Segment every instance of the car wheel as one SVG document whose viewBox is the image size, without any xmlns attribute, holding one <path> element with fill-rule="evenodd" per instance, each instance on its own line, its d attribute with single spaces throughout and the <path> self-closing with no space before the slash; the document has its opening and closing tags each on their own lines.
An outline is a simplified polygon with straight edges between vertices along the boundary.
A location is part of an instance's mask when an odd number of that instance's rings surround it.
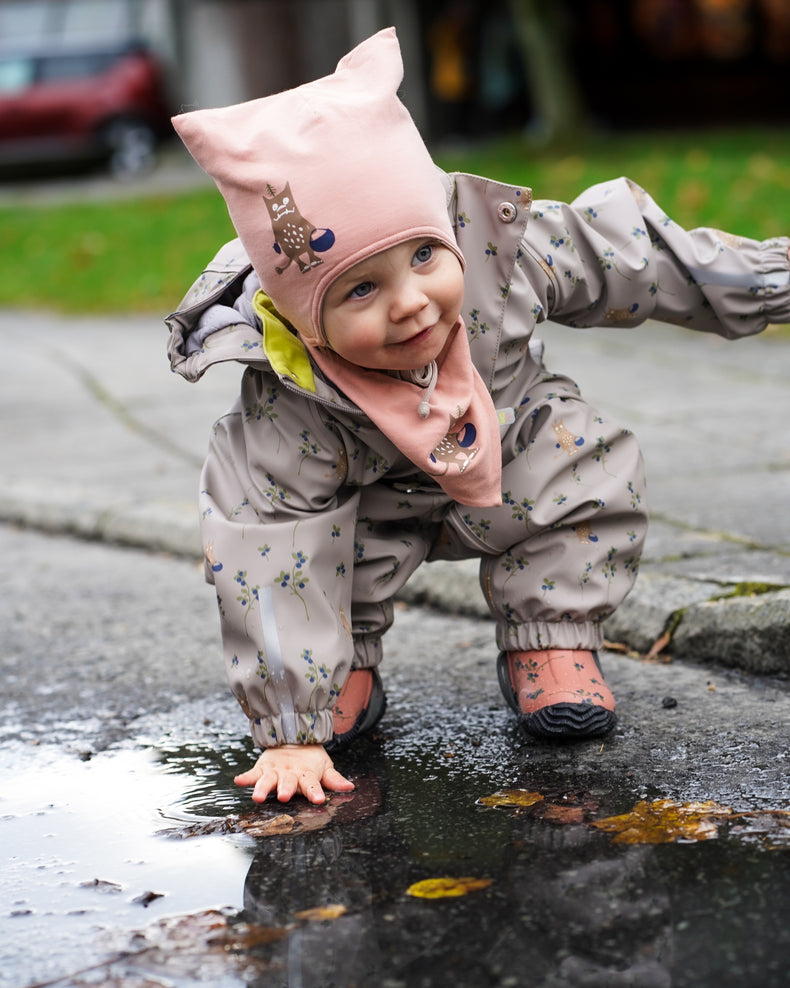
<svg viewBox="0 0 790 988">
<path fill-rule="evenodd" d="M 156 158 L 156 136 L 151 127 L 144 122 L 131 119 L 119 119 L 108 125 L 103 131 L 105 144 L 108 150 L 108 169 L 115 176 L 121 178 L 133 177 L 148 173 L 153 169 Z"/>
</svg>

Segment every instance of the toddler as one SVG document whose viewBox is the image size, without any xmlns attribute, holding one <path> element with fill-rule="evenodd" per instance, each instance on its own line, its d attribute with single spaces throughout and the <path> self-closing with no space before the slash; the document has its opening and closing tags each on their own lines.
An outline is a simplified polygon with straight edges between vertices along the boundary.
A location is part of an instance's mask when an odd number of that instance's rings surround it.
<svg viewBox="0 0 790 988">
<path fill-rule="evenodd" d="M 706 229 L 683 231 L 640 188 L 624 178 L 592 188 L 571 205 L 531 199 L 530 190 L 464 174 L 445 175 L 436 168 L 397 92 L 403 70 L 395 32 L 389 28 L 343 57 L 334 74 L 299 88 L 240 105 L 182 114 L 173 123 L 193 157 L 217 181 L 240 239 L 224 246 L 169 320 L 171 366 L 192 381 L 217 361 L 237 360 L 245 365 L 238 402 L 215 425 L 202 477 L 201 520 L 207 579 L 216 585 L 228 678 L 263 754 L 236 782 L 253 787 L 253 800 L 289 800 L 297 791 L 315 803 L 354 786 L 334 768 L 331 756 L 378 723 L 386 700 L 378 668 L 396 594 L 422 561 L 479 557 L 481 585 L 495 621 L 501 690 L 527 733 L 542 738 L 573 739 L 603 736 L 613 728 L 616 704 L 597 663 L 603 625 L 635 581 L 647 520 L 641 455 L 634 437 L 587 406 L 573 381 L 545 369 L 533 328 L 546 318 L 573 326 L 634 326 L 649 317 L 735 338 L 790 320 L 790 274 L 785 237 L 759 243 Z"/>
</svg>

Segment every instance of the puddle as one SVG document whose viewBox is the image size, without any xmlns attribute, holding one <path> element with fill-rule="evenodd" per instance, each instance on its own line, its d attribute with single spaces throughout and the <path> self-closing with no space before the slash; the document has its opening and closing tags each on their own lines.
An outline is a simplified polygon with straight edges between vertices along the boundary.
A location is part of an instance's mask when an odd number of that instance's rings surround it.
<svg viewBox="0 0 790 988">
<path fill-rule="evenodd" d="M 213 907 L 240 908 L 252 851 L 239 840 L 198 839 L 188 845 L 158 837 L 165 815 L 204 786 L 193 776 L 173 770 L 148 751 L 130 750 L 99 754 L 86 761 L 46 748 L 5 749 L 0 813 L 0 838 L 6 859 L 0 880 L 1 986 L 19 986 L 43 982 L 79 971 L 113 955 L 100 945 L 103 931 L 138 929 L 164 916 Z"/>
<path fill-rule="evenodd" d="M 333 797 L 327 807 L 309 808 L 304 802 L 256 807 L 231 779 L 252 753 L 240 743 L 158 744 L 96 755 L 86 762 L 39 747 L 8 751 L 0 823 L 8 861 L 0 883 L 2 894 L 0 986 L 11 988 L 47 983 L 74 988 L 91 985 L 247 988 L 346 985 L 398 988 L 417 986 L 517 986 L 526 982 L 541 988 L 635 985 L 644 988 L 784 987 L 790 948 L 790 846 L 730 827 L 715 840 L 648 846 L 619 844 L 589 823 L 630 810 L 639 799 L 652 798 L 638 778 L 627 783 L 599 770 L 523 757 L 502 715 L 472 710 L 470 730 L 452 742 L 429 730 L 403 730 L 397 723 L 397 697 L 394 721 L 381 739 L 338 761 L 358 786 L 353 796 Z M 505 786 L 534 790 L 544 798 L 534 806 L 485 806 L 478 801 Z M 420 898 L 425 880 L 441 880 L 467 894 L 441 898 Z"/>
</svg>

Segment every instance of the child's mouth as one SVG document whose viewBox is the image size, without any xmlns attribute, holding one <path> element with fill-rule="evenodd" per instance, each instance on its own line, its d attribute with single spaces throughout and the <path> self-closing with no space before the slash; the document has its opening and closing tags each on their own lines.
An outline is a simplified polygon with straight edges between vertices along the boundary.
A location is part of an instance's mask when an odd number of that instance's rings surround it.
<svg viewBox="0 0 790 988">
<path fill-rule="evenodd" d="M 401 341 L 400 346 L 409 346 L 418 344 L 427 339 L 435 327 L 431 325 L 408 339 Z"/>
</svg>

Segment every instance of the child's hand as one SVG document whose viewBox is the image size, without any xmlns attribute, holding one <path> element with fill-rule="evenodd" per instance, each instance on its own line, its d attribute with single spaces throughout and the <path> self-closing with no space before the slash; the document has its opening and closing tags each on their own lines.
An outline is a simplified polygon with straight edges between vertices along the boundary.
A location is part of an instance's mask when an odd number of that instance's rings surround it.
<svg viewBox="0 0 790 988">
<path fill-rule="evenodd" d="M 353 783 L 346 779 L 334 767 L 332 761 L 321 744 L 287 745 L 265 749 L 253 768 L 235 778 L 235 784 L 242 786 L 254 786 L 252 799 L 257 802 L 264 802 L 270 793 L 275 792 L 280 802 L 288 802 L 297 791 L 312 803 L 321 804 L 327 800 L 322 786 L 332 791 L 347 792 L 354 789 Z"/>
</svg>

